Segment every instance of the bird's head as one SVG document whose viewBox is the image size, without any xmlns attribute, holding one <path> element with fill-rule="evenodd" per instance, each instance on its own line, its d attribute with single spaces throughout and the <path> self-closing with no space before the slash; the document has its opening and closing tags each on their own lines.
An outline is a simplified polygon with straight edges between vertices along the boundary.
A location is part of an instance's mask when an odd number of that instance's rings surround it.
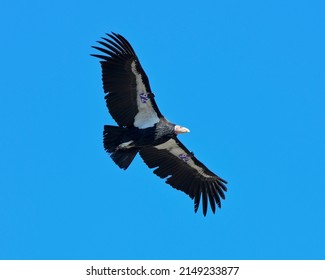
<svg viewBox="0 0 325 280">
<path fill-rule="evenodd" d="M 174 128 L 174 132 L 177 134 L 181 134 L 186 133 L 191 131 L 185 127 L 179 126 L 180 125 L 175 125 Z"/>
</svg>

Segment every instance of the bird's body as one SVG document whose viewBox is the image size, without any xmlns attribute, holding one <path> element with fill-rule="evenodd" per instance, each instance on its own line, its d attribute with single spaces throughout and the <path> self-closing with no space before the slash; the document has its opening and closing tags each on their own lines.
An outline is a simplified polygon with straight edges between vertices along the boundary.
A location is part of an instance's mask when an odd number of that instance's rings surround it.
<svg viewBox="0 0 325 280">
<path fill-rule="evenodd" d="M 207 201 L 209 200 L 212 211 L 215 212 L 215 205 L 221 206 L 220 198 L 224 199 L 225 186 L 226 182 L 208 169 L 178 140 L 177 135 L 188 132 L 187 128 L 171 123 L 161 114 L 155 101 L 155 97 L 150 88 L 149 81 L 133 49 L 126 39 L 119 34 L 107 34 L 110 38 L 101 38 L 105 41 L 98 41 L 103 47 L 93 47 L 106 55 L 92 55 L 101 59 L 103 87 L 106 94 L 106 103 L 110 113 L 119 126 L 104 125 L 104 147 L 116 164 L 123 169 L 127 169 L 138 152 L 149 168 L 155 168 L 154 173 L 162 178 L 167 178 L 166 182 L 175 188 L 184 192 L 195 200 L 195 213 L 202 197 L 203 212 L 206 216 L 207 208 Z"/>
<path fill-rule="evenodd" d="M 142 149 L 149 146 L 162 144 L 167 141 L 171 138 L 176 135 L 174 128 L 176 126 L 169 122 L 162 119 L 157 123 L 154 126 L 142 129 L 136 127 L 124 128 L 114 126 L 104 125 L 104 146 L 106 151 L 111 154 L 112 158 L 118 166 L 123 169 L 127 169 L 129 165 L 132 161 L 137 152 Z"/>
<path fill-rule="evenodd" d="M 125 128 L 125 135 L 124 133 L 125 139 L 121 142 L 126 142 L 132 140 L 135 147 L 140 148 L 147 146 L 158 145 L 165 142 L 177 134 L 174 131 L 174 125 L 169 122 L 167 122 L 162 119 L 158 123 L 154 124 L 154 126 L 142 129 L 136 128 L 138 127 Z"/>
</svg>

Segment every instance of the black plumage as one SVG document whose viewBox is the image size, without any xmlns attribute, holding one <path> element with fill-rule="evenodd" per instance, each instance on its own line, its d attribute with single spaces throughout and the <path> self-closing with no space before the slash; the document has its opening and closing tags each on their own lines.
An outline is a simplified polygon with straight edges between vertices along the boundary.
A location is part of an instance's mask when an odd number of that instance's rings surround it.
<svg viewBox="0 0 325 280">
<path fill-rule="evenodd" d="M 203 215 L 206 215 L 209 203 L 214 214 L 217 206 L 221 208 L 220 198 L 225 200 L 226 181 L 212 172 L 193 155 L 177 138 L 178 134 L 190 131 L 185 128 L 167 121 L 161 113 L 155 101 L 155 97 L 151 90 L 148 78 L 143 69 L 132 47 L 124 37 L 118 34 L 113 33 L 97 42 L 102 46 L 92 46 L 103 54 L 92 54 L 101 60 L 103 88 L 106 94 L 105 98 L 108 110 L 119 126 L 104 125 L 104 147 L 116 164 L 123 169 L 127 169 L 138 152 L 149 168 L 154 168 L 154 173 L 161 178 L 166 178 L 166 182 L 176 189 L 181 190 L 194 200 L 194 209 L 196 213 L 202 200 Z"/>
</svg>

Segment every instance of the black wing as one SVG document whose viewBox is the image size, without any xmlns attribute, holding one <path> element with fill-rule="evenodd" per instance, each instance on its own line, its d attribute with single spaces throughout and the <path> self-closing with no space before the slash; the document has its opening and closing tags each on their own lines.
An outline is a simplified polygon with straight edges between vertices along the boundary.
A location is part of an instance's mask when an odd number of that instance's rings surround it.
<svg viewBox="0 0 325 280">
<path fill-rule="evenodd" d="M 124 37 L 118 34 L 107 34 L 108 38 L 102 38 L 102 41 L 98 41 L 103 47 L 92 46 L 104 54 L 95 54 L 91 55 L 101 59 L 103 88 L 104 88 L 106 103 L 110 113 L 119 126 L 145 128 L 150 127 L 157 123 L 162 116 L 155 102 L 153 93 L 151 91 L 148 79 L 132 47 Z"/>
<path fill-rule="evenodd" d="M 154 173 L 162 178 L 167 178 L 166 183 L 170 184 L 173 187 L 184 192 L 194 200 L 194 209 L 196 213 L 202 199 L 203 214 L 206 215 L 208 202 L 208 199 L 212 210 L 215 214 L 216 204 L 220 209 L 221 205 L 220 198 L 225 199 L 224 192 L 228 191 L 225 185 L 227 182 L 216 175 L 212 172 L 198 160 L 194 156 L 176 137 L 156 146 L 146 147 L 140 150 L 140 155 L 149 168 L 155 168 Z"/>
</svg>

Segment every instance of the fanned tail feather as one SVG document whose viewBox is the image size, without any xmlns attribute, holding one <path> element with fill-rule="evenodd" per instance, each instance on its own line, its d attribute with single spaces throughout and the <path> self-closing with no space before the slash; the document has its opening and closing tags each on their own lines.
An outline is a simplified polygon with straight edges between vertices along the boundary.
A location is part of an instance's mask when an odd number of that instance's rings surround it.
<svg viewBox="0 0 325 280">
<path fill-rule="evenodd" d="M 105 150 L 110 154 L 113 161 L 122 169 L 127 169 L 133 160 L 139 150 L 135 148 L 125 149 L 118 149 L 119 145 L 125 142 L 125 138 L 127 130 L 127 128 L 124 128 L 115 126 L 105 125 L 103 133 L 103 141 Z"/>
</svg>

